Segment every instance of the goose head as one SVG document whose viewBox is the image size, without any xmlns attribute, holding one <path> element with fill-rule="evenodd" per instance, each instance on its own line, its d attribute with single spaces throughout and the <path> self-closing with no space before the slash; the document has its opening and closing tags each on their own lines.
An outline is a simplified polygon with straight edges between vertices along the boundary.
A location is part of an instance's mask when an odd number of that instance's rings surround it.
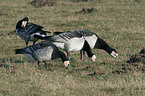
<svg viewBox="0 0 145 96">
<path fill-rule="evenodd" d="M 22 26 L 21 24 L 22 27 L 26 27 L 27 24 L 29 19 L 27 18 L 29 17 L 26 17 L 22 19 Z"/>
<path fill-rule="evenodd" d="M 113 48 L 110 54 L 112 57 L 117 58 L 118 56 L 118 52 L 114 49 Z"/>
<path fill-rule="evenodd" d="M 69 66 L 69 61 L 64 61 L 64 64 L 66 68 Z"/>
<path fill-rule="evenodd" d="M 29 17 L 26 17 L 21 20 L 19 21 L 18 22 L 16 26 L 16 29 L 20 29 L 21 28 L 26 27 L 27 24 L 29 19 L 27 18 Z"/>
</svg>

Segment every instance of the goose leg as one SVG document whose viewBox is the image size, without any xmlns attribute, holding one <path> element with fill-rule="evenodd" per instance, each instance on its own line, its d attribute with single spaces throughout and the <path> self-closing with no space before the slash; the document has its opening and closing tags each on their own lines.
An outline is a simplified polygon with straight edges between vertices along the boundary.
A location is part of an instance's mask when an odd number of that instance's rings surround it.
<svg viewBox="0 0 145 96">
<path fill-rule="evenodd" d="M 84 50 L 80 50 L 80 59 L 82 60 L 86 58 L 85 55 L 85 51 Z"/>
<path fill-rule="evenodd" d="M 83 55 L 82 57 L 83 50 L 80 50 L 80 59 L 83 60 Z"/>
<path fill-rule="evenodd" d="M 82 54 L 84 58 L 85 61 L 86 58 L 85 51 L 83 51 L 83 54 Z"/>
<path fill-rule="evenodd" d="M 38 61 L 38 69 L 40 69 L 40 61 Z"/>
<path fill-rule="evenodd" d="M 44 62 L 45 64 L 46 69 L 48 72 L 48 66 L 46 62 Z"/>
<path fill-rule="evenodd" d="M 95 61 L 96 57 L 92 52 L 90 47 L 87 41 L 85 41 L 84 46 L 82 49 L 83 51 L 87 51 L 86 52 L 88 56 L 88 57 L 92 58 L 93 61 Z"/>
</svg>

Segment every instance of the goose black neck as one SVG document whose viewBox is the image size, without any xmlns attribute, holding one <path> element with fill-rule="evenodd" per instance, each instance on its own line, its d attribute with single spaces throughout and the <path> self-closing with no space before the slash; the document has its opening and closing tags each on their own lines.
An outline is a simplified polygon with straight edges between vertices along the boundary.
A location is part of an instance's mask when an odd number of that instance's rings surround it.
<svg viewBox="0 0 145 96">
<path fill-rule="evenodd" d="M 53 59 L 61 58 L 62 62 L 67 61 L 69 60 L 63 52 L 59 51 L 59 49 L 55 47 L 54 50 L 56 51 L 53 51 L 52 58 Z"/>
<path fill-rule="evenodd" d="M 63 52 L 59 51 L 59 55 L 62 61 L 62 62 L 66 61 L 70 61 L 69 60 Z"/>
<path fill-rule="evenodd" d="M 98 37 L 97 41 L 95 45 L 96 50 L 97 49 L 101 49 L 104 50 L 109 54 L 111 54 L 112 50 L 112 48 L 102 39 Z"/>
<path fill-rule="evenodd" d="M 22 21 L 21 20 L 17 23 L 16 28 L 16 29 L 20 29 L 22 24 Z"/>
</svg>

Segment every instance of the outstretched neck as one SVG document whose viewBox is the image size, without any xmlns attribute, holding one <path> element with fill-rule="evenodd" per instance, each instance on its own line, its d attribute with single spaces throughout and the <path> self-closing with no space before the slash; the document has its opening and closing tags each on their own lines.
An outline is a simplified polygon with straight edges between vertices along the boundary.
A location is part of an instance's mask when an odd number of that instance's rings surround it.
<svg viewBox="0 0 145 96">
<path fill-rule="evenodd" d="M 98 39 L 95 45 L 96 50 L 97 49 L 100 49 L 105 50 L 109 55 L 110 53 L 111 55 L 112 49 L 103 39 L 99 38 Z"/>
<path fill-rule="evenodd" d="M 62 61 L 62 62 L 69 61 L 69 60 L 63 52 L 59 51 L 59 55 Z"/>
<path fill-rule="evenodd" d="M 69 64 L 69 60 L 63 52 L 59 51 L 59 55 L 61 59 L 64 64 L 65 67 L 67 68 Z"/>
</svg>

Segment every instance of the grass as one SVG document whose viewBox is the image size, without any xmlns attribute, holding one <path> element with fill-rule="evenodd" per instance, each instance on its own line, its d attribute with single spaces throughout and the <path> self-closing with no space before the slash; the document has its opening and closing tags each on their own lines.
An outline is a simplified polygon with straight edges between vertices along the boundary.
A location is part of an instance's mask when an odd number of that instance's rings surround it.
<svg viewBox="0 0 145 96">
<path fill-rule="evenodd" d="M 144 47 L 145 33 L 144 25 L 145 25 L 144 19 L 145 15 L 144 11 L 145 9 L 145 0 L 89 0 L 89 2 L 83 2 L 80 0 L 57 0 L 57 5 L 51 7 L 43 6 L 45 7 L 36 8 L 30 5 L 31 0 L 2 0 L 0 4 L 0 10 L 3 14 L 0 15 L 0 34 L 1 32 L 0 41 L 1 41 L 0 48 L 0 78 L 1 76 L 0 85 L 0 95 L 5 96 L 38 96 L 42 95 L 47 96 L 87 96 L 113 96 L 111 95 L 122 96 L 128 95 L 137 96 L 141 96 L 145 95 L 145 83 L 144 85 L 145 74 L 141 72 L 136 72 L 129 74 L 112 74 L 111 71 L 117 70 L 121 68 L 121 63 L 129 58 L 133 54 L 137 53 Z M 25 42 L 16 35 L 9 36 L 8 33 L 14 30 L 17 22 L 21 19 L 27 16 L 31 19 L 29 21 L 43 26 L 45 30 L 54 31 L 61 31 L 68 30 L 72 31 L 79 30 L 85 30 L 85 29 L 93 31 L 106 41 L 107 43 L 118 51 L 119 56 L 116 60 L 110 56 L 105 52 L 101 50 L 93 50 L 93 53 L 97 56 L 97 61 L 94 63 L 89 59 L 82 61 L 79 58 L 79 52 L 71 52 L 71 56 L 70 66 L 68 70 L 65 69 L 62 63 L 61 64 L 59 59 L 47 62 L 51 64 L 52 72 L 45 70 L 43 64 L 41 64 L 42 69 L 40 70 L 37 69 L 37 63 L 28 59 L 22 55 L 14 55 L 14 49 L 19 48 L 25 47 Z M 97 9 L 97 12 L 92 13 L 88 14 L 87 13 L 75 14 L 84 8 L 90 8 L 93 7 Z M 106 73 L 102 75 L 90 76 L 87 75 L 95 71 L 100 72 Z M 90 69 L 82 70 L 87 67 L 90 66 Z M 29 45 L 33 43 L 31 42 Z"/>
</svg>

